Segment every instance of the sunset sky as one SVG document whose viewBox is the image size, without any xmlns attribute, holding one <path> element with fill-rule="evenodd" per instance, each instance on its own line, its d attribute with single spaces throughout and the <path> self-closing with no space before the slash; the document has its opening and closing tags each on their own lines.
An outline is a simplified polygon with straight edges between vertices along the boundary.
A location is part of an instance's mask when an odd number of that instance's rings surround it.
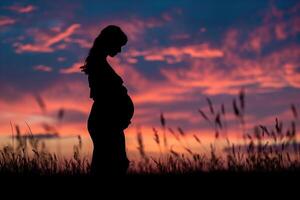
<svg viewBox="0 0 300 200">
<path fill-rule="evenodd" d="M 160 131 L 160 113 L 164 114 L 168 126 L 176 130 L 179 126 L 189 135 L 197 134 L 202 139 L 215 135 L 210 126 L 199 114 L 198 108 L 209 114 L 206 97 L 211 98 L 216 110 L 220 110 L 221 104 L 224 103 L 228 121 L 229 135 L 238 136 L 238 126 L 233 114 L 232 101 L 243 87 L 246 93 L 246 113 L 247 129 L 257 124 L 273 125 L 276 117 L 288 124 L 293 117 L 290 107 L 292 103 L 300 110 L 300 2 L 296 0 L 255 1 L 251 0 L 208 0 L 185 0 L 137 1 L 124 0 L 107 1 L 101 0 L 47 1 L 24 1 L 0 0 L 0 135 L 11 135 L 10 123 L 19 124 L 23 131 L 27 130 L 25 122 L 29 123 L 34 133 L 45 132 L 45 124 L 54 125 L 62 135 L 87 135 L 86 122 L 92 102 L 89 98 L 89 90 L 86 76 L 79 69 L 88 53 L 94 39 L 105 26 L 111 24 L 119 25 L 129 37 L 128 44 L 122 49 L 122 53 L 109 61 L 113 67 L 122 77 L 135 104 L 135 115 L 131 127 L 126 131 L 128 142 L 135 137 L 137 130 L 141 130 L 147 140 L 152 140 L 153 136 L 152 127 L 156 128 Z M 64 110 L 64 117 L 58 123 L 57 116 L 60 109 Z M 37 97 L 45 103 L 44 111 L 38 103 Z"/>
</svg>

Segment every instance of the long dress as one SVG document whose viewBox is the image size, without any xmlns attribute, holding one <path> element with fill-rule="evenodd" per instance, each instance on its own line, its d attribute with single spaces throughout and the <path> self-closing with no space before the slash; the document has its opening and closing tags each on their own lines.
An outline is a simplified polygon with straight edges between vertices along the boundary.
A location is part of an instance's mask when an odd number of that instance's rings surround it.
<svg viewBox="0 0 300 200">
<path fill-rule="evenodd" d="M 132 101 L 127 92 L 126 88 L 123 84 L 123 80 L 111 67 L 105 60 L 92 67 L 94 68 L 92 70 L 88 76 L 90 91 L 90 97 L 94 100 L 88 120 L 88 130 L 92 139 L 94 147 L 91 168 L 92 174 L 100 175 L 113 174 L 125 174 L 129 165 L 129 161 L 126 154 L 125 140 L 124 131 L 131 122 L 134 111 L 134 106 Z"/>
</svg>

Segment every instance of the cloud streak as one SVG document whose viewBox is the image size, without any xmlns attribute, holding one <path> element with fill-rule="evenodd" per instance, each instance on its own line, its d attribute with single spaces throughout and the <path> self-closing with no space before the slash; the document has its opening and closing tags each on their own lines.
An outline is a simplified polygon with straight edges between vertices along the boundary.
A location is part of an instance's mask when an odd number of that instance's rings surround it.
<svg viewBox="0 0 300 200">
<path fill-rule="evenodd" d="M 215 58 L 219 58 L 224 56 L 224 52 L 222 50 L 215 48 L 211 48 L 208 44 L 204 43 L 204 44 L 189 45 L 176 47 L 176 46 L 148 49 L 150 50 L 139 51 L 133 50 L 128 53 L 128 57 L 129 56 L 133 58 L 140 56 L 145 57 L 143 58 L 147 61 L 163 61 L 168 63 L 171 64 L 183 61 L 186 56 L 197 59 L 198 58 L 205 58 L 210 59 Z"/>
<path fill-rule="evenodd" d="M 50 72 L 52 71 L 52 68 L 48 66 L 44 65 L 36 65 L 38 66 L 34 66 L 33 69 L 37 71 Z"/>
<path fill-rule="evenodd" d="M 16 22 L 16 20 L 10 17 L 4 16 L 0 16 L 0 28 L 2 26 L 6 26 L 15 24 Z"/>
<path fill-rule="evenodd" d="M 31 32 L 32 38 L 33 36 L 34 43 L 30 44 L 14 43 L 14 45 L 16 49 L 16 53 L 32 52 L 49 53 L 54 51 L 57 49 L 63 49 L 67 47 L 63 46 L 53 46 L 61 42 L 63 42 L 73 35 L 78 28 L 80 28 L 80 24 L 72 24 L 67 28 L 63 31 L 57 34 L 52 34 L 52 35 L 39 30 L 34 30 Z"/>
<path fill-rule="evenodd" d="M 83 66 L 83 62 L 77 61 L 79 62 L 75 62 L 72 66 L 66 68 L 60 69 L 60 70 L 59 72 L 63 74 L 70 74 L 77 73 L 81 73 L 80 67 Z"/>
<path fill-rule="evenodd" d="M 12 6 L 7 7 L 8 10 L 14 11 L 18 13 L 25 14 L 23 13 L 28 13 L 32 12 L 38 8 L 32 5 L 23 6 L 19 5 L 14 5 Z"/>
</svg>

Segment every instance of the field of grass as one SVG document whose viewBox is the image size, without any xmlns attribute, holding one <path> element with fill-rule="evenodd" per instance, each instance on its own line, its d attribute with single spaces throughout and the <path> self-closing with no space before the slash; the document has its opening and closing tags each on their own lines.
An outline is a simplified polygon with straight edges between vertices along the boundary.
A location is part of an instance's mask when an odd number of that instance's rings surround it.
<svg viewBox="0 0 300 200">
<path fill-rule="evenodd" d="M 269 128 L 260 124 L 254 127 L 252 131 L 246 131 L 245 110 L 245 95 L 243 89 L 237 98 L 232 101 L 232 109 L 237 121 L 241 127 L 241 133 L 244 139 L 244 144 L 234 144 L 226 138 L 222 137 L 223 132 L 226 131 L 226 115 L 228 114 L 223 103 L 220 107 L 220 110 L 216 110 L 210 99 L 207 99 L 209 111 L 209 114 L 199 110 L 201 117 L 211 125 L 215 135 L 215 140 L 225 140 L 227 145 L 223 150 L 222 156 L 216 152 L 217 145 L 211 144 L 209 154 L 205 154 L 194 151 L 180 142 L 185 137 L 185 133 L 180 127 L 176 132 L 167 126 L 165 116 L 161 114 L 160 121 L 163 134 L 159 134 L 155 127 L 153 130 L 153 138 L 159 150 L 167 142 L 166 133 L 167 131 L 174 136 L 186 151 L 186 153 L 181 153 L 177 152 L 172 149 L 168 149 L 158 158 L 154 158 L 148 155 L 145 151 L 142 133 L 137 134 L 138 151 L 141 157 L 140 161 L 131 164 L 128 175 L 178 175 L 224 173 L 273 172 L 300 172 L 300 146 L 297 140 L 297 126 L 298 114 L 295 105 L 291 105 L 291 112 L 293 119 L 288 127 L 283 127 L 283 123 L 278 119 L 274 119 L 274 128 Z M 0 152 L 0 175 L 25 176 L 85 176 L 89 175 L 90 167 L 90 161 L 85 157 L 81 155 L 82 141 L 78 135 L 78 144 L 75 144 L 73 150 L 73 157 L 69 159 L 64 159 L 58 158 L 55 154 L 48 152 L 46 146 L 30 132 L 26 137 L 22 137 L 18 127 L 12 127 L 16 132 L 13 143 L 1 147 Z M 201 145 L 201 141 L 197 135 L 194 135 L 194 140 Z"/>
</svg>

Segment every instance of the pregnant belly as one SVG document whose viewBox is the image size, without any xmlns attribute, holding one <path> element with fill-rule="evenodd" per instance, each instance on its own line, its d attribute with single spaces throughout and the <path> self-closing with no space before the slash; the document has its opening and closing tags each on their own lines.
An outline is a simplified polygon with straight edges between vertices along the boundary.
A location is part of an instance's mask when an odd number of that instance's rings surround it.
<svg viewBox="0 0 300 200">
<path fill-rule="evenodd" d="M 94 102 L 90 116 L 91 120 L 89 120 L 90 124 L 95 123 L 99 125 L 106 126 L 118 126 L 118 125 L 124 128 L 126 128 L 131 122 L 131 120 L 134 114 L 134 105 L 130 97 L 127 93 L 120 95 L 120 94 L 108 96 L 105 96 L 110 98 L 99 98 Z"/>
<path fill-rule="evenodd" d="M 134 112 L 134 105 L 130 97 L 128 96 L 130 95 L 126 95 L 121 99 L 120 104 L 121 108 L 120 108 L 122 115 L 124 119 L 124 121 L 128 121 L 128 122 L 132 119 Z"/>
</svg>

